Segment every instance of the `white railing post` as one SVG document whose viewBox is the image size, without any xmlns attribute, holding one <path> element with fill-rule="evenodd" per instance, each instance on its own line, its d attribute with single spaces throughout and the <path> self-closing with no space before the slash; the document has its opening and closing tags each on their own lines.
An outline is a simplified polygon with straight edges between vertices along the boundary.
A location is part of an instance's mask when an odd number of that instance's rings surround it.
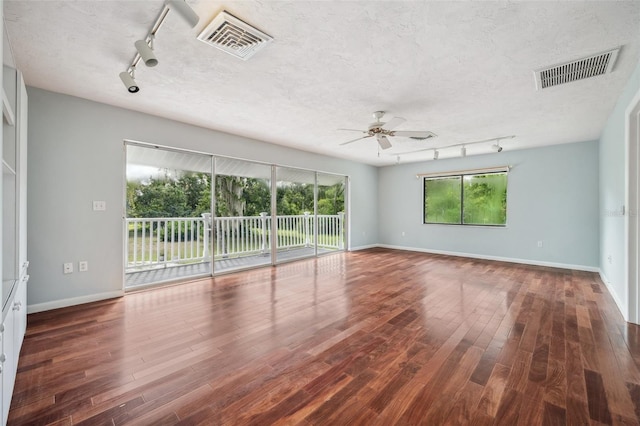
<svg viewBox="0 0 640 426">
<path fill-rule="evenodd" d="M 305 243 L 305 247 L 309 247 L 310 245 L 310 239 L 309 234 L 310 236 L 309 228 L 309 224 L 310 212 L 304 212 L 304 225 Z"/>
<path fill-rule="evenodd" d="M 261 231 L 262 236 L 261 241 L 261 250 L 263 254 L 267 252 L 267 239 L 266 241 L 267 233 L 267 222 L 266 224 L 268 213 L 264 212 L 260 212 L 261 223 L 261 227 L 262 233 Z"/>
<path fill-rule="evenodd" d="M 224 258 L 228 257 L 227 252 L 227 238 L 226 238 L 228 234 L 228 218 L 221 219 L 221 228 L 219 232 L 218 233 L 218 237 L 220 241 L 221 246 L 221 250 L 220 254 Z"/>
<path fill-rule="evenodd" d="M 209 246 L 209 236 L 211 220 L 211 213 L 202 213 L 201 216 L 203 217 L 204 223 L 203 229 L 204 239 L 204 243 L 203 256 L 205 259 L 210 257 Z"/>
<path fill-rule="evenodd" d="M 338 212 L 338 248 L 342 250 L 343 248 L 344 250 L 344 220 L 345 212 Z"/>
</svg>

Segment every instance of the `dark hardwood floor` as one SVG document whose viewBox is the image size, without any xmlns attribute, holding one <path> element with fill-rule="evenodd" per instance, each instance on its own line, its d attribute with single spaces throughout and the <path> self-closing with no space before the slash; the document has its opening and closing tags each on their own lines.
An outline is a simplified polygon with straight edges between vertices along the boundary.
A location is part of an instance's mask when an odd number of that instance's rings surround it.
<svg viewBox="0 0 640 426">
<path fill-rule="evenodd" d="M 597 274 L 389 250 L 377 249 L 323 257 L 128 295 L 123 298 L 30 315 L 8 424 L 164 425 L 169 424 L 244 425 L 298 424 L 303 425 L 463 425 L 566 425 L 637 425 L 640 418 L 640 328 L 625 323 Z"/>
</svg>

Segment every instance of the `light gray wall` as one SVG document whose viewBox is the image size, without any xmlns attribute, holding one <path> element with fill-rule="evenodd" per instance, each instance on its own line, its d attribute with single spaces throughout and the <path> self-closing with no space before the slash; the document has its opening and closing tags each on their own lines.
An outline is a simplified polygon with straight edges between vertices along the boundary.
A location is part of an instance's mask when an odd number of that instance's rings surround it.
<svg viewBox="0 0 640 426">
<path fill-rule="evenodd" d="M 123 212 L 124 168 L 123 139 L 129 139 L 254 160 L 348 175 L 351 179 L 351 247 L 365 246 L 377 243 L 377 168 L 370 166 L 305 152 L 210 130 L 77 98 L 29 87 L 29 165 L 28 222 L 30 277 L 28 297 L 29 305 L 52 307 L 106 296 L 122 290 L 123 250 L 122 220 Z M 99 213 L 92 210 L 92 200 L 106 200 L 107 210 Z M 64 262 L 74 262 L 75 273 L 67 275 L 61 273 Z M 77 272 L 77 261 L 89 261 L 89 272 Z"/>
<path fill-rule="evenodd" d="M 526 150 L 521 150 L 484 155 L 384 167 L 379 170 L 379 228 L 380 242 L 384 245 L 430 251 L 463 254 L 487 258 L 500 258 L 537 264 L 575 267 L 583 269 L 598 270 L 598 143 L 593 141 Z M 508 176 L 507 228 L 423 224 L 423 192 L 422 180 L 416 178 L 416 174 L 502 166 L 514 165 Z M 537 241 L 543 241 L 543 248 L 538 248 Z"/>
<path fill-rule="evenodd" d="M 600 139 L 599 163 L 600 167 L 600 180 L 599 184 L 600 198 L 600 264 L 603 277 L 626 318 L 628 309 L 627 289 L 625 287 L 625 241 L 624 216 L 622 212 L 622 207 L 625 203 L 625 111 L 633 97 L 640 89 L 640 62 L 626 86 L 607 122 Z"/>
</svg>

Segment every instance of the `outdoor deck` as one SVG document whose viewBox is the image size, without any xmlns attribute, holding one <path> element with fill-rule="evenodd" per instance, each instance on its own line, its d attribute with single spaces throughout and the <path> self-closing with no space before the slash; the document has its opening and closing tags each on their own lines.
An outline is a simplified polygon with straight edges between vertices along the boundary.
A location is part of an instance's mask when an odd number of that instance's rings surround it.
<svg viewBox="0 0 640 426">
<path fill-rule="evenodd" d="M 175 281 L 192 277 L 205 276 L 210 274 L 211 262 L 202 262 L 185 265 L 171 266 L 166 265 L 152 269 L 130 272 L 125 273 L 125 289 L 130 290 L 154 284 Z M 271 265 L 271 259 L 270 254 L 262 255 L 257 255 L 215 260 L 214 265 L 216 273 L 221 273 L 244 269 L 259 266 L 267 266 Z M 299 248 L 279 251 L 277 255 L 277 261 L 287 261 L 314 256 L 314 250 L 311 246 L 307 248 Z M 335 250 L 318 248 L 318 254 L 325 254 L 333 252 L 340 252 L 343 250 Z"/>
</svg>

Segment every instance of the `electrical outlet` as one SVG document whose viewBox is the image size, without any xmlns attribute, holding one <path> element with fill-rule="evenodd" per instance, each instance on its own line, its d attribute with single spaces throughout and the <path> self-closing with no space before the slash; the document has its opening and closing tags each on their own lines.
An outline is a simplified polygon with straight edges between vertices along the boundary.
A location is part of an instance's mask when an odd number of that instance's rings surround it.
<svg viewBox="0 0 640 426">
<path fill-rule="evenodd" d="M 405 232 L 403 230 L 401 234 L 403 238 L 405 236 Z"/>
<path fill-rule="evenodd" d="M 540 248 L 544 247 L 543 246 L 543 241 L 541 240 L 540 239 L 537 243 L 537 247 Z"/>
<path fill-rule="evenodd" d="M 106 201 L 93 201 L 93 210 L 96 211 L 105 211 L 106 209 Z"/>
<path fill-rule="evenodd" d="M 69 274 L 73 273 L 73 263 L 64 263 L 63 266 L 63 273 L 65 274 Z"/>
<path fill-rule="evenodd" d="M 612 264 L 612 255 L 609 254 L 607 258 L 608 259 L 608 263 L 611 264 Z"/>
<path fill-rule="evenodd" d="M 88 271 L 88 261 L 80 261 L 78 267 L 79 272 L 84 272 Z"/>
</svg>

